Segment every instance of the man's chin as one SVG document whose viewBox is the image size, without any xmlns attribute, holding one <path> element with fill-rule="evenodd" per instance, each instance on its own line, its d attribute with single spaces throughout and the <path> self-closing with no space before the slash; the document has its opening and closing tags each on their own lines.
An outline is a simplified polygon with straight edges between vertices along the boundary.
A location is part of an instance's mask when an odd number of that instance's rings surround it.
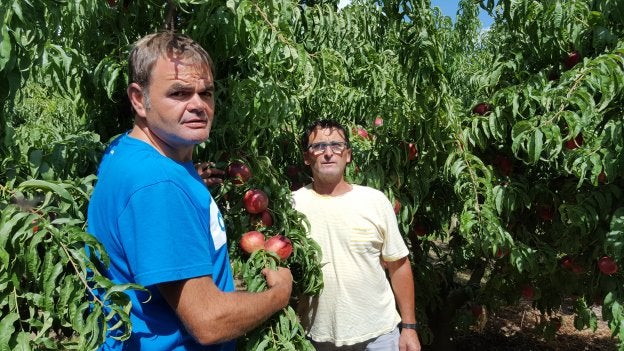
<svg viewBox="0 0 624 351">
<path fill-rule="evenodd" d="M 198 131 L 200 130 L 189 133 L 187 136 L 187 140 L 191 143 L 194 144 L 198 144 L 207 141 L 209 137 L 209 131 L 204 131 L 206 130 Z"/>
<path fill-rule="evenodd" d="M 338 182 L 342 179 L 343 175 L 343 173 L 336 170 L 331 170 L 333 171 L 323 171 L 319 172 L 317 176 L 321 179 L 326 182 Z"/>
</svg>

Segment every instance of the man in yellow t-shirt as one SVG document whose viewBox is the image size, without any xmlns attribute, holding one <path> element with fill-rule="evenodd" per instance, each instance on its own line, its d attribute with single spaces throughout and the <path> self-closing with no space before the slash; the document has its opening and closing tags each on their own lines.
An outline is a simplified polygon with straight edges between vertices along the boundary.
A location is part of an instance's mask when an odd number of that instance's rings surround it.
<svg viewBox="0 0 624 351">
<path fill-rule="evenodd" d="M 387 198 L 380 190 L 348 183 L 344 178 L 344 171 L 352 156 L 347 134 L 343 126 L 333 120 L 322 120 L 314 123 L 307 129 L 302 139 L 305 164 L 311 167 L 313 182 L 293 193 L 294 207 L 306 216 L 310 224 L 309 234 L 320 245 L 322 254 L 324 288 L 319 296 L 302 299 L 300 307 L 302 323 L 317 350 L 384 350 L 419 351 L 421 348 L 416 329 L 413 276 L 406 246 L 400 233 L 392 206 Z M 386 278 L 386 267 L 390 281 Z"/>
</svg>

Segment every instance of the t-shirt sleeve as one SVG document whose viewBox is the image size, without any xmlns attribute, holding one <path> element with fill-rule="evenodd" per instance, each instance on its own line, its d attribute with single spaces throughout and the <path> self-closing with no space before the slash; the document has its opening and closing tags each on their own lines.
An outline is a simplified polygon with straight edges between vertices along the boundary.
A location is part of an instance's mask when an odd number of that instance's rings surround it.
<svg viewBox="0 0 624 351">
<path fill-rule="evenodd" d="M 383 193 L 379 192 L 380 196 L 377 203 L 380 208 L 378 210 L 380 211 L 383 225 L 384 224 L 385 232 L 381 255 L 384 260 L 389 261 L 395 261 L 408 255 L 409 251 L 406 245 L 398 227 L 398 223 L 394 211 L 390 202 Z"/>
<path fill-rule="evenodd" d="M 120 235 L 119 239 L 136 282 L 144 286 L 213 274 L 213 268 L 211 256 L 215 253 L 211 248 L 212 240 L 209 234 L 208 224 L 197 215 L 197 210 L 193 206 L 186 193 L 172 182 L 164 181 L 159 183 L 143 188 L 132 195 L 118 221 Z"/>
</svg>

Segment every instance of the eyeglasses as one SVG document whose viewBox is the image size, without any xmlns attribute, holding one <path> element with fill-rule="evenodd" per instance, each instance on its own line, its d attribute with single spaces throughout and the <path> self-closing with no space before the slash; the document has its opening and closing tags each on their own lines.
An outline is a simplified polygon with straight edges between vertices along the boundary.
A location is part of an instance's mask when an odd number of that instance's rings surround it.
<svg viewBox="0 0 624 351">
<path fill-rule="evenodd" d="M 340 154 L 350 146 L 347 142 L 340 142 L 332 141 L 334 142 L 327 143 L 323 142 L 319 143 L 310 144 L 308 148 L 314 155 L 319 155 L 325 153 L 327 147 L 330 147 L 331 151 L 335 154 Z"/>
</svg>

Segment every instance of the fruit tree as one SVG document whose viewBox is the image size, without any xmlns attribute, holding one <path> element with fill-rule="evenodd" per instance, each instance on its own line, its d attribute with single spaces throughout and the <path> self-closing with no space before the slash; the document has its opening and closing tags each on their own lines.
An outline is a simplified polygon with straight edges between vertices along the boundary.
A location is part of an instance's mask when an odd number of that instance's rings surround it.
<svg viewBox="0 0 624 351">
<path fill-rule="evenodd" d="M 132 115 L 125 95 L 128 46 L 142 35 L 164 28 L 186 33 L 210 51 L 215 64 L 216 114 L 210 140 L 197 146 L 195 159 L 214 162 L 227 173 L 222 185 L 210 189 L 225 217 L 232 262 L 240 289 L 256 291 L 266 288 L 260 272 L 264 267 L 290 266 L 295 279 L 292 304 L 238 342 L 239 350 L 311 350 L 294 308 L 300 294 L 314 295 L 323 288 L 319 247 L 306 236 L 306 219 L 292 208 L 289 192 L 310 181 L 298 141 L 306 125 L 318 118 L 334 118 L 349 127 L 354 159 L 347 169 L 348 180 L 383 190 L 394 205 L 398 221 L 410 249 L 416 287 L 420 339 L 428 349 L 453 350 L 453 331 L 469 326 L 486 311 L 528 300 L 548 319 L 565 300 L 574 299 L 576 328 L 596 328 L 597 317 L 591 306 L 602 305 L 602 314 L 624 351 L 624 179 L 624 2 L 617 0 L 458 0 L 460 10 L 454 23 L 426 0 L 355 1 L 341 9 L 337 1 L 239 0 L 191 0 L 143 1 L 121 0 L 49 1 L 7 0 L 0 4 L 0 239 L 0 349 L 94 349 L 104 339 L 103 320 L 118 317 L 117 329 L 130 333 L 126 289 L 144 289 L 136 285 L 116 286 L 101 275 L 100 264 L 109 264 L 106 252 L 85 230 L 85 212 L 103 148 L 112 137 L 132 127 Z M 495 19 L 491 28 L 482 28 L 477 17 L 480 7 Z"/>
</svg>

